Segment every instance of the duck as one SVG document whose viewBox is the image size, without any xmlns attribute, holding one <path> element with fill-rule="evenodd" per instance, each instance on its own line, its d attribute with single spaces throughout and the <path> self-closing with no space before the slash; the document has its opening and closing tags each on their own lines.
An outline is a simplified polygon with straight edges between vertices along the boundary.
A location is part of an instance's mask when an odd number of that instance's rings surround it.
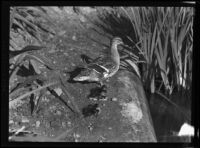
<svg viewBox="0 0 200 148">
<path fill-rule="evenodd" d="M 72 79 L 75 81 L 81 81 L 96 82 L 102 86 L 103 86 L 103 81 L 108 79 L 115 75 L 119 69 L 120 65 L 120 55 L 118 51 L 118 46 L 121 45 L 125 45 L 120 37 L 114 37 L 111 41 L 110 47 L 110 51 L 108 55 L 106 56 L 101 56 L 93 60 L 85 66 L 83 71 L 82 71 L 74 78 Z"/>
</svg>

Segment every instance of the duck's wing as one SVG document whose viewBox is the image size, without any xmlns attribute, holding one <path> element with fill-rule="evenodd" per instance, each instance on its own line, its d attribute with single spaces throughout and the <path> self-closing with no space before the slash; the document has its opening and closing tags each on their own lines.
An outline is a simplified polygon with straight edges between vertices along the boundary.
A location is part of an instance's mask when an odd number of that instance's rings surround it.
<svg viewBox="0 0 200 148">
<path fill-rule="evenodd" d="M 109 70 L 116 66 L 116 64 L 113 60 L 109 59 L 106 59 L 105 62 L 101 63 L 101 67 L 102 66 Z"/>
<path fill-rule="evenodd" d="M 96 72 L 92 69 L 87 68 L 83 70 L 82 70 L 80 74 L 74 78 L 73 79 L 73 80 L 78 81 L 99 81 L 99 77 L 100 77 L 99 73 Z"/>
<path fill-rule="evenodd" d="M 103 62 L 105 58 L 105 56 L 101 55 L 100 56 L 90 62 L 90 64 L 95 64 L 96 63 L 97 64 Z"/>
<path fill-rule="evenodd" d="M 96 72 L 100 74 L 107 73 L 108 71 L 108 69 L 103 66 L 98 64 L 99 63 L 92 63 L 88 65 L 87 68 Z"/>
<path fill-rule="evenodd" d="M 74 78 L 74 80 L 79 81 L 91 80 L 92 81 L 98 81 L 100 77 L 101 78 L 103 77 L 105 72 L 107 73 L 107 69 L 106 69 L 98 64 L 102 64 L 104 60 L 103 57 L 99 57 L 93 60 L 88 64 L 84 67 L 85 69 L 81 71 L 81 73 L 77 76 Z"/>
<path fill-rule="evenodd" d="M 110 69 L 111 71 L 114 67 L 115 69 L 116 63 L 114 61 L 109 58 L 105 57 L 106 58 L 100 57 L 96 59 L 94 61 L 88 65 L 89 70 L 90 69 L 93 69 L 99 73 L 103 74 L 104 73 L 110 73 Z"/>
</svg>

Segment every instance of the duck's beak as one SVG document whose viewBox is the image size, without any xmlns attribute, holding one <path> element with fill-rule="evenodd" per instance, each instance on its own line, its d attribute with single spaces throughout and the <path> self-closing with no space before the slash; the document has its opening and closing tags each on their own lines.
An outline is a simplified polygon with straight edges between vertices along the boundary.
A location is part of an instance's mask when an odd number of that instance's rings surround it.
<svg viewBox="0 0 200 148">
<path fill-rule="evenodd" d="M 122 41 L 118 43 L 121 45 L 125 45 L 124 44 Z"/>
<path fill-rule="evenodd" d="M 120 42 L 118 42 L 119 47 L 120 46 L 124 46 L 124 44 L 121 40 Z"/>
<path fill-rule="evenodd" d="M 122 42 L 121 42 L 120 46 L 124 49 L 125 48 L 129 46 L 127 45 Z"/>
<path fill-rule="evenodd" d="M 120 44 L 124 47 L 126 47 L 131 48 L 129 46 L 123 43 L 124 44 Z"/>
</svg>

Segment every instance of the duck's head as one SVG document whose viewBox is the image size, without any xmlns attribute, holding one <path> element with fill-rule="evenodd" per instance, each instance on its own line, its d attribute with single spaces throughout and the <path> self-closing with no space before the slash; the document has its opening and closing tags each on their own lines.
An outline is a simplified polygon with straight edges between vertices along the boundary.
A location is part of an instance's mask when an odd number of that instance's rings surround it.
<svg viewBox="0 0 200 148">
<path fill-rule="evenodd" d="M 113 45 L 117 45 L 115 46 L 119 45 L 123 45 L 124 44 L 121 38 L 119 37 L 114 37 L 112 40 L 111 44 Z"/>
</svg>

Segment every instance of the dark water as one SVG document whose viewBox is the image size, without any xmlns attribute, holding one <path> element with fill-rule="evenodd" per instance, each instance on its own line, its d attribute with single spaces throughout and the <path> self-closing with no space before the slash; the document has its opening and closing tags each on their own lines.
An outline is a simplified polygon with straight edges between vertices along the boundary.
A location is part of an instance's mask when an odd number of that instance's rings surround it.
<svg viewBox="0 0 200 148">
<path fill-rule="evenodd" d="M 188 96 L 187 95 L 183 95 L 176 93 L 178 94 L 174 94 L 170 97 L 170 101 L 168 101 L 159 95 L 157 94 L 150 95 L 149 104 L 151 114 L 154 126 L 154 127 L 158 142 L 171 142 L 180 141 L 174 135 L 175 133 L 179 131 L 183 123 L 186 122 L 190 124 L 191 120 L 191 106 L 190 106 L 192 98 L 188 98 Z M 174 102 L 177 106 L 173 104 Z M 171 100 L 173 103 L 170 103 Z"/>
</svg>

